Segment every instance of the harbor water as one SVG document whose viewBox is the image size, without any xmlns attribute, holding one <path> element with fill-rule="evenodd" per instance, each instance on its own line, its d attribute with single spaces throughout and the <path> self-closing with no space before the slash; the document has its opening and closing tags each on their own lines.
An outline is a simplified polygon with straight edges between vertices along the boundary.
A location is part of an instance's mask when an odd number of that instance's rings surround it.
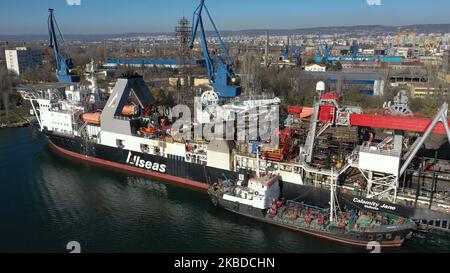
<svg viewBox="0 0 450 273">
<path fill-rule="evenodd" d="M 371 252 L 363 248 L 354 248 L 263 223 L 227 212 L 212 205 L 206 193 L 178 186 L 152 180 L 66 158 L 54 153 L 48 146 L 46 138 L 31 128 L 0 129 L 0 252 L 70 252 L 65 248 L 69 242 L 76 241 L 81 245 L 81 252 L 137 252 L 141 253 L 158 252 L 211 252 L 282 253 L 325 252 L 330 253 Z M 402 248 L 391 250 L 381 250 L 392 252 L 450 252 L 450 235 L 430 233 L 415 234 Z"/>
</svg>

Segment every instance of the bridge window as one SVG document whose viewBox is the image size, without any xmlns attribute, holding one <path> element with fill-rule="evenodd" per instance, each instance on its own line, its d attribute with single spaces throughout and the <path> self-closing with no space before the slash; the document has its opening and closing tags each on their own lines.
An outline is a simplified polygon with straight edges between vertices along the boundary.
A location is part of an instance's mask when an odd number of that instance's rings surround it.
<svg viewBox="0 0 450 273">
<path fill-rule="evenodd" d="M 149 145 L 143 144 L 141 144 L 141 151 L 144 153 L 148 153 L 150 152 Z"/>
<path fill-rule="evenodd" d="M 116 139 L 116 144 L 118 148 L 124 148 L 124 141 L 119 139 Z"/>
</svg>

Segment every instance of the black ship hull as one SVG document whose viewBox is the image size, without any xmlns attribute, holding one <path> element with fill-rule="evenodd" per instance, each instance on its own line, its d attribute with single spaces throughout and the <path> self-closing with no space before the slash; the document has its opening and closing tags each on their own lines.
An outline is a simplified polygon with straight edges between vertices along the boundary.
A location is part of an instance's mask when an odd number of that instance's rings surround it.
<svg viewBox="0 0 450 273">
<path fill-rule="evenodd" d="M 175 158 L 167 158 L 143 153 L 135 152 L 85 141 L 82 138 L 60 135 L 47 132 L 50 146 L 56 151 L 65 155 L 95 164 L 153 178 L 160 180 L 206 191 L 213 182 L 226 177 L 230 179 L 237 179 L 239 173 L 231 171 L 209 167 L 204 165 L 191 163 Z M 448 214 L 433 211 L 428 209 L 414 208 L 415 207 L 368 199 L 363 197 L 341 192 L 339 201 L 344 207 L 370 210 L 388 212 L 412 219 L 450 219 Z M 319 206 L 326 207 L 329 205 L 329 190 L 307 185 L 303 185 L 286 182 L 281 182 L 281 190 L 282 194 L 286 199 L 293 200 L 301 198 L 305 202 Z M 159 168 L 155 170 L 145 168 L 145 165 L 138 165 L 139 161 L 155 163 Z M 138 159 L 134 161 L 130 160 L 130 156 Z"/>
<path fill-rule="evenodd" d="M 450 215 L 447 213 L 438 211 L 434 211 L 430 209 L 422 208 L 389 202 L 366 198 L 362 194 L 358 195 L 346 192 L 341 189 L 338 189 L 338 201 L 344 209 L 361 209 L 378 212 L 392 213 L 409 219 L 420 220 L 430 220 L 437 219 L 450 221 Z M 304 185 L 282 182 L 282 189 L 283 197 L 290 200 L 300 199 L 307 203 L 314 204 L 320 207 L 329 207 L 330 191 L 327 189 L 323 189 L 308 185 Z"/>
<path fill-rule="evenodd" d="M 76 137 L 71 137 L 53 134 L 47 134 L 49 139 L 49 144 L 51 148 L 57 152 L 70 157 L 75 158 L 95 164 L 161 180 L 202 190 L 206 190 L 211 182 L 216 180 L 225 176 L 231 179 L 237 179 L 237 174 L 230 171 L 214 168 L 199 164 L 190 163 L 183 160 L 125 150 L 108 146 L 84 141 L 83 139 Z"/>
</svg>

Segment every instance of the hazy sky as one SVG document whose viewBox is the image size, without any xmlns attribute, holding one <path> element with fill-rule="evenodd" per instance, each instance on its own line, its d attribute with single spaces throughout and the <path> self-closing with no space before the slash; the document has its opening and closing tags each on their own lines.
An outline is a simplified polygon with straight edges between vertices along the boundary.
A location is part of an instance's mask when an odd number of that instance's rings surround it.
<svg viewBox="0 0 450 273">
<path fill-rule="evenodd" d="M 372 24 L 389 25 L 423 24 L 436 23 L 450 23 L 450 0 L 445 0 L 207 0 L 207 4 L 220 30 L 303 28 L 308 27 Z M 90 34 L 136 32 L 149 32 L 172 31 L 177 19 L 184 15 L 191 20 L 193 12 L 199 2 L 198 0 L 1 0 L 0 17 L 0 34 L 43 34 L 47 32 L 46 22 L 48 14 L 48 7 L 56 9 L 56 16 L 64 34 Z M 69 5 L 68 2 L 81 2 L 81 5 Z"/>
</svg>

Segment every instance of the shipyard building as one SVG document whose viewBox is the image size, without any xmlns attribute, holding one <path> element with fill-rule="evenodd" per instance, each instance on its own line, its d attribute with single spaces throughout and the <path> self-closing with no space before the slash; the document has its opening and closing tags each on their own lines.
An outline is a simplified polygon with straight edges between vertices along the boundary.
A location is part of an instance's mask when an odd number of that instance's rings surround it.
<svg viewBox="0 0 450 273">
<path fill-rule="evenodd" d="M 7 67 L 8 70 L 14 72 L 18 75 L 24 72 L 28 69 L 36 68 L 42 65 L 42 52 L 38 50 L 32 50 L 25 47 L 18 47 L 14 49 L 9 49 L 5 50 L 5 55 Z"/>
</svg>

